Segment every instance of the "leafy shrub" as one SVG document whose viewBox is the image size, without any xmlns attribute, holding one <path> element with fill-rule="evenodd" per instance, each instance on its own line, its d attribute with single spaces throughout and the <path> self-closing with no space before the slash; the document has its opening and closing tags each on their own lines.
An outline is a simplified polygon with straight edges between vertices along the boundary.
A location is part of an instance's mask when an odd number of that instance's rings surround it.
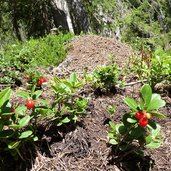
<svg viewBox="0 0 171 171">
<path fill-rule="evenodd" d="M 111 130 L 110 130 L 108 134 L 109 140 L 110 143 L 117 146 L 116 149 L 117 152 L 122 151 L 126 152 L 126 154 L 133 153 L 142 154 L 142 149 L 143 151 L 144 147 L 149 148 L 159 148 L 162 142 L 162 139 L 160 135 L 160 130 L 161 126 L 154 122 L 153 117 L 161 118 L 165 118 L 165 115 L 161 114 L 157 110 L 165 105 L 165 101 L 160 98 L 162 97 L 158 94 L 152 94 L 152 90 L 150 86 L 151 85 L 145 84 L 140 90 L 142 98 L 139 99 L 139 104 L 137 104 L 135 100 L 131 98 L 125 97 L 124 101 L 129 107 L 131 111 L 123 115 L 122 122 L 123 123 L 114 124 L 113 122 L 109 122 Z"/>
<path fill-rule="evenodd" d="M 55 96 L 55 100 L 53 104 L 52 105 L 55 110 L 54 115 L 52 118 L 53 121 L 57 122 L 58 127 L 59 126 L 65 123 L 67 123 L 73 121 L 77 121 L 78 117 L 79 116 L 85 113 L 85 111 L 87 108 L 88 100 L 78 95 L 76 91 L 82 86 L 83 82 L 78 79 L 76 73 L 72 73 L 70 76 L 70 77 L 67 81 L 66 79 L 62 80 L 56 77 L 54 80 L 54 85 L 52 85 L 53 90 L 54 88 Z"/>
<path fill-rule="evenodd" d="M 14 109 L 10 103 L 9 102 L 12 91 L 11 89 L 7 88 L 8 89 L 4 89 L 0 94 L 0 115 L 1 113 L 0 122 L 0 142 L 1 150 L 5 150 L 10 151 L 13 156 L 16 157 L 18 153 L 22 159 L 22 156 L 19 150 L 20 146 L 26 141 L 36 141 L 37 139 L 38 138 L 34 135 L 34 131 L 33 127 L 31 127 L 30 123 L 32 118 L 30 115 L 26 114 L 27 108 L 24 106 L 19 106 Z"/>
<path fill-rule="evenodd" d="M 45 120 L 47 125 L 53 122 L 55 125 L 60 126 L 68 123 L 74 121 L 74 122 L 78 120 L 78 118 L 84 114 L 87 108 L 88 100 L 77 94 L 77 90 L 83 84 L 77 77 L 76 73 L 72 73 L 69 79 L 63 79 L 55 78 L 52 87 L 55 98 L 50 102 L 48 102 L 48 99 L 43 99 L 42 94 L 44 90 L 40 89 L 37 90 L 37 82 L 32 85 L 32 89 L 27 91 L 21 91 L 16 93 L 16 95 L 24 99 L 22 104 L 14 104 L 10 99 L 12 92 L 11 88 L 4 89 L 0 94 L 0 152 L 8 150 L 16 159 L 19 155 L 22 159 L 23 157 L 21 150 L 23 145 L 24 147 L 25 142 L 33 142 L 38 140 L 39 135 L 37 135 L 38 129 L 38 124 L 42 119 Z M 38 80 L 44 80 L 41 82 L 48 81 L 44 78 L 39 78 Z"/>
<path fill-rule="evenodd" d="M 120 84 L 121 86 L 121 81 L 119 81 L 120 70 L 119 69 L 117 65 L 115 64 L 107 66 L 102 66 L 96 69 L 93 74 L 94 76 L 94 84 L 95 88 L 99 87 L 101 88 L 105 88 L 107 91 L 113 89 L 111 88 L 115 88 L 116 84 Z"/>
</svg>

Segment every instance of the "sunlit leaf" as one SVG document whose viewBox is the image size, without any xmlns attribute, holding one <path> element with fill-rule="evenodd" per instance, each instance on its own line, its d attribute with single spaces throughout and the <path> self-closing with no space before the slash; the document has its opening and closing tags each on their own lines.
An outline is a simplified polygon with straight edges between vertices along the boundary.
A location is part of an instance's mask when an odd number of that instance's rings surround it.
<svg viewBox="0 0 171 171">
<path fill-rule="evenodd" d="M 32 135 L 33 132 L 31 130 L 27 130 L 27 131 L 21 133 L 19 137 L 19 139 L 22 139 L 27 138 L 31 135 Z"/>
<path fill-rule="evenodd" d="M 20 97 L 26 98 L 26 99 L 30 98 L 30 94 L 27 92 L 17 92 L 16 95 Z"/>
<path fill-rule="evenodd" d="M 124 101 L 133 111 L 137 111 L 138 106 L 135 100 L 131 98 L 127 97 L 124 99 Z"/>
<path fill-rule="evenodd" d="M 140 91 L 145 103 L 146 107 L 148 107 L 150 103 L 152 96 L 152 90 L 150 85 L 147 84 L 143 85 L 143 86 Z"/>
<path fill-rule="evenodd" d="M 29 122 L 31 118 L 28 114 L 27 116 L 26 116 L 19 121 L 19 125 L 21 128 L 27 125 L 28 125 Z"/>
<path fill-rule="evenodd" d="M 8 88 L 4 89 L 4 90 L 0 92 L 0 109 L 5 103 L 6 102 L 10 99 L 12 91 L 10 88 Z"/>
</svg>

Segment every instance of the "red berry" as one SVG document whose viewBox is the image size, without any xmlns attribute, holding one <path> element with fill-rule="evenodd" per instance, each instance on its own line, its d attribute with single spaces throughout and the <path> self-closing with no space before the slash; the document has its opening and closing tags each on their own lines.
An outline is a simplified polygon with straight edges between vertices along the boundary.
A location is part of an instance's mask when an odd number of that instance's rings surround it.
<svg viewBox="0 0 171 171">
<path fill-rule="evenodd" d="M 135 116 L 137 119 L 140 119 L 144 117 L 145 116 L 145 112 L 141 111 L 140 111 L 136 113 Z"/>
<path fill-rule="evenodd" d="M 41 86 L 42 85 L 42 81 L 40 80 L 37 81 L 38 86 Z"/>
<path fill-rule="evenodd" d="M 145 128 L 147 126 L 148 122 L 148 118 L 146 117 L 144 117 L 139 120 L 139 125 L 143 128 Z"/>
<path fill-rule="evenodd" d="M 34 101 L 32 100 L 27 100 L 26 105 L 27 108 L 30 109 L 34 107 L 35 105 Z"/>
</svg>

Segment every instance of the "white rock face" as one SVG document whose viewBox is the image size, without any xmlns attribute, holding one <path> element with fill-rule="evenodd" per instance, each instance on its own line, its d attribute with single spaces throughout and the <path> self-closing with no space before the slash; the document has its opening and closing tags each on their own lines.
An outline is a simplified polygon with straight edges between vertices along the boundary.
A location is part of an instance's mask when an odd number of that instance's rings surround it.
<svg viewBox="0 0 171 171">
<path fill-rule="evenodd" d="M 67 0 L 54 0 L 55 5 L 56 3 L 57 8 L 58 8 L 63 11 L 65 12 L 68 25 L 68 26 L 70 32 L 74 32 L 72 23 L 71 18 L 69 11 L 68 5 L 66 1 Z"/>
</svg>

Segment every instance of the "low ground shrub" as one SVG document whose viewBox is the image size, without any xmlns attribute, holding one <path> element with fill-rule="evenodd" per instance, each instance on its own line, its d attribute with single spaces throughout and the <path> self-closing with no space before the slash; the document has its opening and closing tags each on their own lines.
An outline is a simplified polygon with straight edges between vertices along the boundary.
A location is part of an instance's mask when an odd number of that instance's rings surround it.
<svg viewBox="0 0 171 171">
<path fill-rule="evenodd" d="M 165 101 L 161 99 L 161 95 L 152 92 L 150 85 L 146 84 L 140 89 L 141 97 L 138 104 L 133 98 L 125 97 L 124 101 L 128 106 L 130 108 L 130 112 L 125 113 L 122 118 L 122 122 L 120 123 L 115 123 L 111 121 L 109 122 L 110 128 L 110 130 L 108 134 L 109 140 L 109 141 L 115 148 L 115 155 L 117 156 L 115 161 L 119 160 L 119 161 L 124 157 L 130 154 L 135 154 L 140 156 L 140 157 L 144 155 L 144 150 L 145 148 L 149 148 L 153 149 L 155 148 L 159 148 L 162 142 L 162 138 L 160 132 L 161 127 L 154 119 L 155 117 L 160 118 L 165 118 L 166 116 L 158 111 L 158 109 L 164 106 L 165 106 Z"/>
</svg>

